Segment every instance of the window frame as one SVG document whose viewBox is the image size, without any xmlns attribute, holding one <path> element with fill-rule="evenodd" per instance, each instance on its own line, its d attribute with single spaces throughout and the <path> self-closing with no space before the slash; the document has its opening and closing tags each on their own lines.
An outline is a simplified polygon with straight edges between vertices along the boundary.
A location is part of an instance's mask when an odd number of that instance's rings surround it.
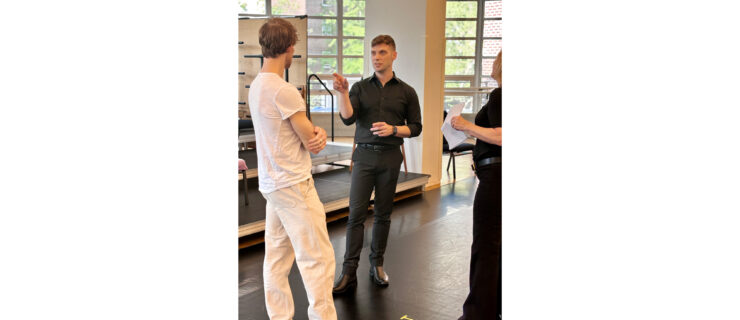
<svg viewBox="0 0 740 320">
<path fill-rule="evenodd" d="M 319 55 L 307 54 L 307 59 L 316 58 L 329 58 L 336 59 L 337 65 L 336 72 L 342 75 L 346 78 L 363 78 L 365 71 L 365 49 L 363 44 L 363 55 L 346 55 L 343 53 L 344 49 L 344 40 L 365 40 L 365 35 L 361 36 L 344 36 L 344 21 L 366 21 L 365 16 L 361 17 L 352 17 L 344 16 L 344 0 L 336 0 L 336 15 L 328 16 L 307 15 L 309 21 L 313 20 L 334 19 L 337 24 L 337 35 L 307 35 L 308 41 L 312 39 L 337 39 L 337 55 Z M 362 59 L 362 71 L 358 74 L 350 74 L 344 73 L 344 58 L 358 58 Z M 328 96 L 329 94 L 324 89 L 313 89 L 309 88 L 311 97 L 317 96 Z M 329 81 L 333 80 L 333 74 L 327 74 L 315 73 L 323 81 Z M 335 106 L 337 105 L 336 97 L 338 93 L 330 86 L 328 86 L 334 95 L 335 102 Z M 317 111 L 311 110 L 312 113 L 329 113 L 326 111 Z M 310 108 L 312 108 L 310 100 L 308 103 Z M 311 74 L 309 70 L 308 75 Z"/>
<path fill-rule="evenodd" d="M 445 34 L 445 44 L 447 44 L 447 40 L 475 40 L 475 56 L 447 56 L 445 51 L 445 66 L 448 59 L 474 59 L 474 75 L 447 75 L 445 69 L 444 82 L 444 97 L 451 96 L 474 96 L 472 114 L 476 114 L 487 101 L 486 94 L 496 87 L 481 87 L 481 78 L 490 76 L 482 74 L 483 70 L 483 59 L 495 59 L 495 56 L 483 56 L 483 44 L 484 40 L 502 40 L 502 37 L 484 37 L 484 26 L 486 21 L 502 21 L 502 17 L 485 18 L 485 5 L 487 1 L 498 2 L 502 2 L 502 0 L 447 0 L 446 3 L 453 2 L 477 2 L 477 13 L 476 18 L 449 18 L 445 17 L 445 28 L 448 21 L 476 21 L 475 33 L 475 37 L 447 37 Z M 454 81 L 469 81 L 470 86 L 466 88 L 452 87 L 446 87 L 447 80 Z"/>
</svg>

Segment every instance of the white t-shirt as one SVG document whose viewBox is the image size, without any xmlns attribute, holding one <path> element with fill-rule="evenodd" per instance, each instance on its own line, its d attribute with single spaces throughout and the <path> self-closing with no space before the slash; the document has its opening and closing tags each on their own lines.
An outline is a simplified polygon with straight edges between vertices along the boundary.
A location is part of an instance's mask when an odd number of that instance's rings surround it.
<svg viewBox="0 0 740 320">
<path fill-rule="evenodd" d="M 250 86 L 248 101 L 255 132 L 256 146 L 258 158 L 258 167 L 259 189 L 262 193 L 270 193 L 276 190 L 294 185 L 311 177 L 311 161 L 309 152 L 303 145 L 298 135 L 294 130 L 288 118 L 298 112 L 306 112 L 305 102 L 296 87 L 290 84 L 274 73 L 259 73 Z"/>
</svg>

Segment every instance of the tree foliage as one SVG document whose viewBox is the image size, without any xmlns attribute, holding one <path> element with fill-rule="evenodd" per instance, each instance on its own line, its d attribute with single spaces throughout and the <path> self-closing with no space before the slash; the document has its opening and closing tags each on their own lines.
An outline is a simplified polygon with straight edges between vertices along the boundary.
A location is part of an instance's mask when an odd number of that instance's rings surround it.
<svg viewBox="0 0 740 320">
<path fill-rule="evenodd" d="M 272 8 L 272 14 L 279 15 L 291 15 L 304 14 L 303 12 L 299 12 L 300 6 L 298 1 L 288 0 L 272 0 L 271 4 Z"/>
</svg>

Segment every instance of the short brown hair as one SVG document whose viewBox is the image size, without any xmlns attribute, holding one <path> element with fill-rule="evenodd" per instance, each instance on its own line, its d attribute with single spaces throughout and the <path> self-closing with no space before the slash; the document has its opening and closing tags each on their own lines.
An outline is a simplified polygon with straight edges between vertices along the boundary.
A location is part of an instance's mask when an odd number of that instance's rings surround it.
<svg viewBox="0 0 740 320">
<path fill-rule="evenodd" d="M 375 46 L 379 44 L 385 44 L 393 48 L 394 52 L 396 49 L 396 47 L 394 39 L 389 35 L 378 35 L 373 39 L 371 43 L 371 47 Z"/>
<path fill-rule="evenodd" d="M 259 44 L 261 45 L 262 55 L 266 58 L 274 58 L 286 52 L 290 46 L 295 45 L 298 39 L 296 28 L 291 23 L 284 19 L 280 18 L 271 18 L 259 28 Z"/>
</svg>

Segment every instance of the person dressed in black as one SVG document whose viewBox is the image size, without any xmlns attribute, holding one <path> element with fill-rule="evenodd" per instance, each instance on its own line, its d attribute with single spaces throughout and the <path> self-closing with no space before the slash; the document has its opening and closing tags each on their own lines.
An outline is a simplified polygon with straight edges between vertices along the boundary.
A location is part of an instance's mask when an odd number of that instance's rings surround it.
<svg viewBox="0 0 740 320">
<path fill-rule="evenodd" d="M 364 236 L 364 223 L 368 210 L 370 197 L 374 188 L 374 222 L 372 232 L 370 263 L 370 276 L 375 284 L 382 287 L 389 286 L 389 275 L 383 270 L 384 258 L 390 226 L 390 217 L 401 164 L 403 159 L 400 147 L 405 137 L 417 137 L 422 131 L 421 114 L 417 94 L 413 88 L 397 78 L 392 68 L 393 61 L 397 58 L 397 54 L 394 40 L 388 35 L 379 35 L 371 41 L 371 56 L 375 72 L 372 76 L 354 84 L 348 93 L 348 82 L 343 76 L 334 73 L 334 89 L 339 92 L 339 101 L 340 117 L 346 126 L 356 123 L 355 140 L 357 147 L 352 154 L 353 166 L 351 177 L 349 215 L 346 230 L 346 249 L 342 272 L 333 289 L 333 293 L 342 294 L 356 287 L 357 283 L 356 271 L 358 267 Z"/>
<path fill-rule="evenodd" d="M 452 117 L 451 123 L 454 128 L 477 138 L 473 154 L 475 173 L 480 181 L 475 195 L 473 210 L 473 241 L 471 249 L 470 275 L 469 279 L 470 291 L 463 306 L 463 316 L 458 320 L 499 319 L 501 314 L 501 247 L 501 159 L 502 130 L 501 125 L 502 103 L 502 80 L 501 53 L 500 51 L 493 64 L 492 76 L 499 86 L 490 93 L 488 103 L 477 113 L 474 124 L 459 116 Z"/>
</svg>

